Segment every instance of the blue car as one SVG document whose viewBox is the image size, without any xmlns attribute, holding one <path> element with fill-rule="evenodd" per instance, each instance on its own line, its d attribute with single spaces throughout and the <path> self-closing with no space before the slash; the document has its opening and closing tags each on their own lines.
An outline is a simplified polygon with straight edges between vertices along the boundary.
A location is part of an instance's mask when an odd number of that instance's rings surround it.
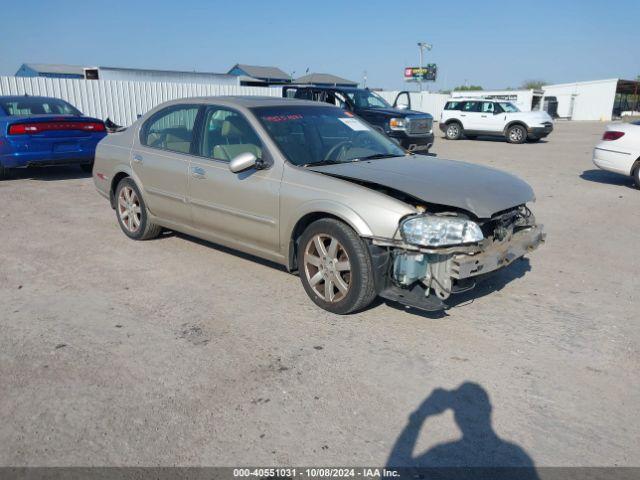
<svg viewBox="0 0 640 480">
<path fill-rule="evenodd" d="M 6 176 L 9 169 L 39 166 L 68 165 L 78 164 L 84 171 L 90 172 L 93 166 L 96 144 L 107 135 L 104 122 L 99 119 L 84 116 L 81 112 L 68 103 L 59 99 L 24 95 L 26 96 L 0 96 L 0 179 Z"/>
</svg>

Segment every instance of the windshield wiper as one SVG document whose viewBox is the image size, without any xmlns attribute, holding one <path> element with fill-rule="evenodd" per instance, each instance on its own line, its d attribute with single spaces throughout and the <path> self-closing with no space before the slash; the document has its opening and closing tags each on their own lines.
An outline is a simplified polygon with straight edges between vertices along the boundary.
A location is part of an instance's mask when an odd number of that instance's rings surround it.
<svg viewBox="0 0 640 480">
<path fill-rule="evenodd" d="M 353 159 L 353 161 L 361 161 L 379 159 L 389 158 L 401 156 L 403 155 L 391 154 L 376 153 L 368 156 L 357 158 L 358 159 Z"/>
<path fill-rule="evenodd" d="M 316 166 L 327 165 L 337 164 L 346 163 L 341 161 L 333 160 L 321 160 L 323 161 L 305 163 L 300 165 L 302 167 Z"/>
</svg>

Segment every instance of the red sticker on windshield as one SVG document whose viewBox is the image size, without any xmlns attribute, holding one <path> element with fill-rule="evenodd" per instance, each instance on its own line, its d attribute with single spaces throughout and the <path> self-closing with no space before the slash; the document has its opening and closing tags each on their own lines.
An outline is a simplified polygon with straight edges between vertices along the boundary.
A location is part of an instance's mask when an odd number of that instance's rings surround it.
<svg viewBox="0 0 640 480">
<path fill-rule="evenodd" d="M 303 115 L 299 114 L 288 114 L 286 115 L 275 115 L 263 117 L 265 121 L 272 122 L 282 122 L 295 120 L 299 120 L 303 118 Z"/>
</svg>

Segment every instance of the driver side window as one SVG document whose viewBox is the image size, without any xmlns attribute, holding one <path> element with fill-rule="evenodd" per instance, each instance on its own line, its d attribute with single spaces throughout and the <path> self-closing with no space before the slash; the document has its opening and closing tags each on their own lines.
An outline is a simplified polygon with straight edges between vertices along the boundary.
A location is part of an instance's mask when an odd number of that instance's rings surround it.
<svg viewBox="0 0 640 480">
<path fill-rule="evenodd" d="M 262 144 L 256 132 L 243 115 L 236 111 L 219 107 L 209 107 L 204 114 L 202 137 L 200 144 L 200 156 L 228 162 L 240 154 L 248 152 L 253 153 L 259 160 L 262 156 Z"/>
<path fill-rule="evenodd" d="M 482 113 L 494 113 L 494 103 L 492 102 L 483 102 L 482 105 Z"/>
</svg>

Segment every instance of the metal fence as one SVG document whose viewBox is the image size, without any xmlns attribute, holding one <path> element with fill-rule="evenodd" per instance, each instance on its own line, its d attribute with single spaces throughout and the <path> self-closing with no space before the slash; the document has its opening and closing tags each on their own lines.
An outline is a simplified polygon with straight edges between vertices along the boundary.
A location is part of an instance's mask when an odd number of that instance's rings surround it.
<svg viewBox="0 0 640 480">
<path fill-rule="evenodd" d="M 0 95 L 38 95 L 59 98 L 71 103 L 86 115 L 104 119 L 109 118 L 119 125 L 128 126 L 136 120 L 137 116 L 145 113 L 157 105 L 173 99 L 204 96 L 241 95 L 282 96 L 281 88 L 249 87 L 233 85 L 149 82 L 68 79 L 56 78 L 0 76 Z"/>
<path fill-rule="evenodd" d="M 104 119 L 108 118 L 120 125 L 127 126 L 134 122 L 138 116 L 143 114 L 159 104 L 174 99 L 204 96 L 245 95 L 255 95 L 280 97 L 283 90 L 279 87 L 250 87 L 231 85 L 158 82 L 121 81 L 111 80 L 91 80 L 33 77 L 20 77 L 0 76 L 0 95 L 39 95 L 60 98 L 70 103 L 79 109 L 86 115 Z M 438 120 L 446 102 L 448 95 L 415 92 L 411 92 L 412 109 L 432 114 L 434 119 Z M 378 93 L 389 102 L 394 102 L 397 92 L 392 91 L 383 91 Z"/>
</svg>

